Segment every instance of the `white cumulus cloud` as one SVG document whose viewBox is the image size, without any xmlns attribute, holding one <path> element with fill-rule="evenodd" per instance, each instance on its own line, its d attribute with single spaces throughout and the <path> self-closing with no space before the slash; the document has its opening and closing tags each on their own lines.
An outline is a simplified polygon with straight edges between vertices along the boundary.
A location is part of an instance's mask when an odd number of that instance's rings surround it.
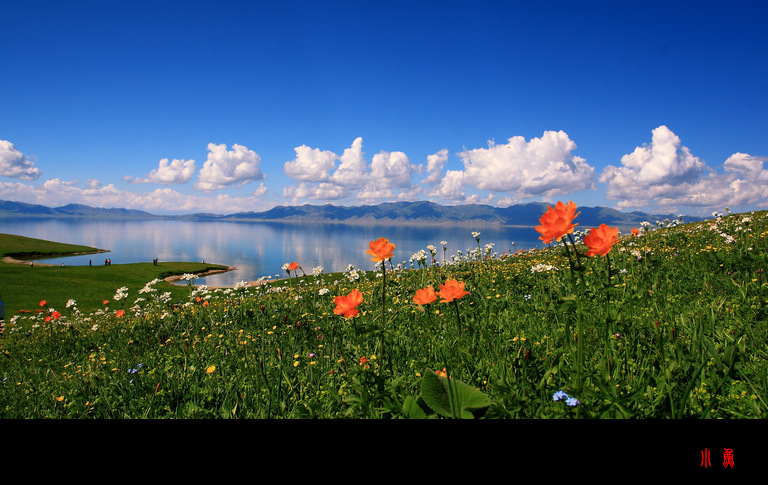
<svg viewBox="0 0 768 485">
<path fill-rule="evenodd" d="M 595 170 L 582 158 L 571 154 L 577 147 L 564 131 L 546 131 L 541 138 L 534 138 L 527 142 L 521 135 L 509 138 L 508 143 L 500 145 L 490 142 L 488 148 L 468 150 L 458 153 L 464 164 L 463 182 L 477 190 L 487 190 L 507 193 L 519 198 L 540 196 L 548 198 L 556 195 L 594 188 Z"/>
<path fill-rule="evenodd" d="M 260 169 L 260 155 L 244 146 L 236 144 L 232 144 L 232 150 L 227 150 L 226 145 L 209 143 L 208 147 L 209 153 L 207 159 L 198 175 L 198 179 L 194 186 L 197 189 L 208 192 L 229 187 L 234 185 L 240 187 L 250 182 L 264 179 L 264 175 Z"/>
<path fill-rule="evenodd" d="M 371 172 L 369 179 L 370 183 L 378 187 L 391 188 L 399 187 L 406 188 L 411 185 L 411 175 L 417 171 L 417 167 L 411 164 L 406 154 L 400 151 L 390 152 L 383 151 L 373 156 L 372 161 L 370 166 Z"/>
<path fill-rule="evenodd" d="M 373 201 L 383 199 L 414 199 L 420 189 L 411 183 L 411 176 L 421 168 L 411 164 L 406 154 L 400 151 L 389 152 L 382 151 L 373 156 L 369 165 L 362 150 L 362 138 L 358 136 L 340 157 L 331 151 L 308 147 L 304 145 L 295 148 L 297 158 L 284 164 L 284 173 L 301 183 L 297 186 L 288 186 L 283 191 L 283 195 L 292 198 L 295 204 L 297 199 L 306 198 L 318 200 L 335 200 L 351 196 L 362 201 Z"/>
<path fill-rule="evenodd" d="M 431 191 L 427 192 L 427 196 L 449 199 L 455 202 L 463 201 L 465 197 L 464 186 L 465 188 L 464 176 L 464 172 L 460 170 L 448 170 L 445 175 L 440 181 L 439 185 Z"/>
<path fill-rule="evenodd" d="M 448 159 L 448 149 L 441 149 L 440 151 L 427 157 L 427 168 L 426 166 L 427 176 L 422 181 L 423 184 L 434 185 L 439 184 L 441 180 L 442 170 Z"/>
<path fill-rule="evenodd" d="M 196 165 L 194 160 L 184 160 L 174 159 L 170 161 L 166 158 L 160 160 L 158 168 L 151 170 L 145 179 L 140 177 L 134 178 L 128 176 L 123 179 L 133 183 L 150 183 L 164 185 L 182 184 L 190 181 L 196 169 Z"/>
<path fill-rule="evenodd" d="M 335 167 L 336 154 L 330 151 L 322 151 L 317 148 L 311 148 L 305 145 L 294 148 L 297 157 L 292 161 L 284 163 L 284 171 L 286 175 L 299 181 L 306 182 L 324 182 L 329 178 L 329 174 Z"/>
<path fill-rule="evenodd" d="M 344 197 L 346 193 L 344 187 L 331 183 L 325 182 L 317 184 L 310 184 L 302 182 L 297 186 L 288 186 L 283 189 L 283 196 L 293 199 L 294 203 L 299 199 L 334 200 Z"/>
<path fill-rule="evenodd" d="M 692 181 L 699 177 L 705 167 L 704 162 L 692 155 L 689 149 L 681 144 L 681 139 L 667 127 L 662 125 L 652 131 L 652 144 L 636 148 L 631 154 L 624 155 L 621 159 L 621 166 L 617 167 L 610 165 L 606 166 L 599 180 L 608 184 L 608 197 L 612 199 L 617 198 L 623 198 L 627 195 L 635 196 L 631 192 L 652 186 L 656 187 L 666 185 L 672 187 L 678 184 Z"/>
<path fill-rule="evenodd" d="M 599 178 L 599 182 L 607 184 L 606 197 L 610 200 L 616 200 L 618 209 L 630 208 L 652 210 L 679 211 L 685 208 L 698 208 L 702 214 L 712 209 L 721 210 L 726 206 L 735 207 L 751 204 L 765 204 L 768 199 L 768 172 L 762 167 L 767 158 L 736 152 L 722 164 L 722 172 L 718 172 L 693 155 L 689 149 L 681 144 L 681 139 L 663 124 L 652 131 L 652 144 L 638 147 L 631 153 L 623 156 L 619 167 L 611 165 L 606 166 Z"/>
<path fill-rule="evenodd" d="M 40 176 L 41 172 L 28 157 L 18 150 L 11 142 L 4 140 L 0 140 L 0 176 L 25 180 L 35 180 Z"/>
<path fill-rule="evenodd" d="M 342 155 L 339 157 L 340 163 L 338 167 L 332 175 L 332 181 L 340 186 L 353 187 L 363 184 L 368 172 L 367 164 L 362 149 L 362 143 L 363 141 L 361 137 L 357 137 L 349 148 L 345 149 Z"/>
</svg>

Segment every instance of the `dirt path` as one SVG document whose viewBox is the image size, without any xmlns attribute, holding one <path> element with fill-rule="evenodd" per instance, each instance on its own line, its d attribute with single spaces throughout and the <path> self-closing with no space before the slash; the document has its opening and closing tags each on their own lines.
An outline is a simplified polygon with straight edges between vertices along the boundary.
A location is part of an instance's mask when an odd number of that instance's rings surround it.
<svg viewBox="0 0 768 485">
<path fill-rule="evenodd" d="M 9 256 L 5 256 L 4 258 L 3 256 L 3 262 L 10 263 L 18 263 L 23 264 L 30 265 L 30 261 L 28 260 L 21 260 L 15 259 Z M 44 263 L 34 262 L 35 265 L 42 266 L 54 266 L 56 265 Z"/>
</svg>

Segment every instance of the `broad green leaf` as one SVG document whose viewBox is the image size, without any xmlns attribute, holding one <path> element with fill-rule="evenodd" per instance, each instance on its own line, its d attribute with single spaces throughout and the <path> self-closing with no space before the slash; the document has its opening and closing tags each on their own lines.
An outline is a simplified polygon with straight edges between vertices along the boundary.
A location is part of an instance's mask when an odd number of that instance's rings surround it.
<svg viewBox="0 0 768 485">
<path fill-rule="evenodd" d="M 430 369 L 426 369 L 421 382 L 421 388 L 423 399 L 430 408 L 441 415 L 448 417 L 475 418 L 471 411 L 479 410 L 490 406 L 491 400 L 487 395 L 459 380 L 439 376 Z"/>
</svg>

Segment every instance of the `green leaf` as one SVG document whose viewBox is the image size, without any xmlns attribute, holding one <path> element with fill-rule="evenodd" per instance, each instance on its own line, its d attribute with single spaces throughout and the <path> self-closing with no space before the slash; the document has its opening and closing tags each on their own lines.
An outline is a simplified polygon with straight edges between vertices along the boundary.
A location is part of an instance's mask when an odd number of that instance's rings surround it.
<svg viewBox="0 0 768 485">
<path fill-rule="evenodd" d="M 427 405 L 434 411 L 442 416 L 454 418 L 458 417 L 468 419 L 474 418 L 472 411 L 481 410 L 491 405 L 491 400 L 487 395 L 459 380 L 439 376 L 430 369 L 426 369 L 421 382 L 422 397 Z"/>
<path fill-rule="evenodd" d="M 425 419 L 428 417 L 426 412 L 419 404 L 418 400 L 413 398 L 412 396 L 407 396 L 403 405 L 402 411 L 405 416 L 409 419 Z"/>
</svg>

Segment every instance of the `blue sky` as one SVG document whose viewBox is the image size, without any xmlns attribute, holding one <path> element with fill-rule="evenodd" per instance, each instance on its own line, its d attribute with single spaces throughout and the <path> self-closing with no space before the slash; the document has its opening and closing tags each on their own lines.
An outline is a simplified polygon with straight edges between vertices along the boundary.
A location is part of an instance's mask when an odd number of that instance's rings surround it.
<svg viewBox="0 0 768 485">
<path fill-rule="evenodd" d="M 5 23 L 0 32 L 3 72 L 0 78 L 0 199 L 56 206 L 74 202 L 103 207 L 126 207 L 162 213 L 257 211 L 288 204 L 370 204 L 399 200 L 430 200 L 443 204 L 486 203 L 499 206 L 534 201 L 572 200 L 582 206 L 602 205 L 628 210 L 705 215 L 728 207 L 735 212 L 765 208 L 768 199 L 768 40 L 765 34 L 768 5 L 765 1 L 695 2 L 684 1 L 411 2 L 253 2 L 23 1 L 4 4 Z"/>
</svg>

